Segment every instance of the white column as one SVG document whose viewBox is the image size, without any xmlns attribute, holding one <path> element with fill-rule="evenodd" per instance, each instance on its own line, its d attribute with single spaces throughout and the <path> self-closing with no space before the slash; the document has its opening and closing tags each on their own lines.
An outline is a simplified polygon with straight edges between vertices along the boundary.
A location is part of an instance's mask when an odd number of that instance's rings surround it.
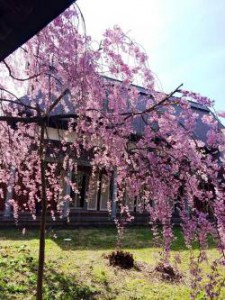
<svg viewBox="0 0 225 300">
<path fill-rule="evenodd" d="M 69 211 L 69 202 L 70 202 L 67 198 L 64 202 L 63 211 L 63 216 L 64 218 L 68 217 Z M 67 182 L 65 182 L 64 191 L 64 196 L 70 196 L 71 188 L 70 184 Z M 71 181 L 72 176 L 72 172 L 70 171 L 67 172 L 67 177 L 68 181 Z"/>
<path fill-rule="evenodd" d="M 111 215 L 112 219 L 115 219 L 116 217 L 116 208 L 117 204 L 116 206 L 117 192 L 117 172 L 116 167 L 113 172 L 113 177 L 112 181 L 113 179 L 112 188 L 112 210 Z"/>
<path fill-rule="evenodd" d="M 10 172 L 10 176 L 9 183 L 7 187 L 7 190 L 5 202 L 4 217 L 9 218 L 10 218 L 11 214 L 11 206 L 9 202 L 12 199 L 13 195 L 13 187 L 15 179 L 15 175 L 16 169 L 15 167 L 11 167 Z"/>
</svg>

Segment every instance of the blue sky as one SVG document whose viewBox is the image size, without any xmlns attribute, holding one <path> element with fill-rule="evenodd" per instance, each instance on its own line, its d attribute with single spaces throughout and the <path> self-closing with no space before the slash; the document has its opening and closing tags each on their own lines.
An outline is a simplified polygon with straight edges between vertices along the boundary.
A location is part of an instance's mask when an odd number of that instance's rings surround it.
<svg viewBox="0 0 225 300">
<path fill-rule="evenodd" d="M 133 0 L 78 0 L 77 2 L 84 15 L 88 34 L 98 41 L 105 29 L 117 24 L 132 38 L 143 46 L 149 56 L 149 63 L 151 68 L 157 77 L 157 89 L 168 92 L 177 87 L 180 83 L 184 83 L 184 88 L 200 93 L 215 100 L 216 104 L 216 110 L 225 110 L 225 0 L 141 0 L 137 1 Z"/>
</svg>

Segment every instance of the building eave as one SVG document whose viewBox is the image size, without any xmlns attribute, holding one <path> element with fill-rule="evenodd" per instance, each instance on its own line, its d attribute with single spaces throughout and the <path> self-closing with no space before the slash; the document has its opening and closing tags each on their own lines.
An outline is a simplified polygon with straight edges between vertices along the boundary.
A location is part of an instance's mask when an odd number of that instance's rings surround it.
<svg viewBox="0 0 225 300">
<path fill-rule="evenodd" d="M 77 0 L 19 0 L 21 1 L 13 0 L 0 0 L 0 41 L 1 45 L 0 50 L 0 61 L 4 60 L 5 58 L 32 37 L 36 34 L 61 13 L 74 2 Z"/>
</svg>

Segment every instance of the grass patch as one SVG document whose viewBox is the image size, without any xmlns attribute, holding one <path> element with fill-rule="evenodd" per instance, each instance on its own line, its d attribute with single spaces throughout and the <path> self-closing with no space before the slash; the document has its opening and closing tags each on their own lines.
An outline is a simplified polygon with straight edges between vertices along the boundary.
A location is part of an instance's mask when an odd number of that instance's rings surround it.
<svg viewBox="0 0 225 300">
<path fill-rule="evenodd" d="M 161 249 L 154 246 L 150 229 L 145 227 L 127 229 L 123 243 L 123 249 L 132 253 L 139 267 L 128 270 L 110 266 L 105 257 L 113 251 L 116 241 L 116 228 L 94 229 L 57 230 L 48 232 L 46 242 L 46 264 L 45 271 L 44 300 L 102 299 L 116 299 L 120 300 L 137 299 L 172 299 L 189 299 L 190 294 L 189 253 L 185 246 L 181 231 L 177 227 L 175 231 L 176 239 L 173 244 L 172 259 L 179 253 L 181 260 L 179 270 L 184 276 L 182 282 L 165 282 L 155 275 L 154 270 L 160 258 Z M 0 300 L 23 299 L 24 300 L 35 299 L 35 295 L 38 249 L 38 231 L 27 230 L 25 235 L 16 230 L 0 230 Z M 208 251 L 210 260 L 214 259 L 219 255 L 211 240 Z M 196 256 L 199 251 L 196 245 L 194 252 Z M 220 299 L 225 299 L 224 292 Z M 209 266 L 205 265 L 206 271 Z"/>
</svg>

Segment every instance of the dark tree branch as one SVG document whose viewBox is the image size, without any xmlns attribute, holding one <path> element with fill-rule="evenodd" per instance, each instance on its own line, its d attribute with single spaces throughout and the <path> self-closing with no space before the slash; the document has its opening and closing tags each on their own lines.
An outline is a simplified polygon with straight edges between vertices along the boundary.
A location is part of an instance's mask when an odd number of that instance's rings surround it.
<svg viewBox="0 0 225 300">
<path fill-rule="evenodd" d="M 69 89 L 65 89 L 59 97 L 51 104 L 46 113 L 47 116 L 57 105 L 64 96 L 68 93 L 69 93 Z"/>
<path fill-rule="evenodd" d="M 10 67 L 4 59 L 2 62 L 5 66 L 7 69 L 9 73 L 10 77 L 18 81 L 24 82 L 25 81 L 31 80 L 31 79 L 39 77 L 42 73 L 35 74 L 29 77 L 25 78 L 18 78 L 12 74 L 11 68 Z"/>
<path fill-rule="evenodd" d="M 148 108 L 141 112 L 135 112 L 137 113 L 133 112 L 125 113 L 120 114 L 126 116 L 124 119 L 125 120 L 133 116 L 140 115 L 154 111 L 157 107 L 162 105 L 171 97 L 177 92 L 178 92 L 181 86 L 183 86 L 183 84 L 181 84 L 173 91 L 160 101 L 152 106 Z"/>
<path fill-rule="evenodd" d="M 26 124 L 32 123 L 36 123 L 39 124 L 45 117 L 36 116 L 32 117 L 22 117 L 6 116 L 0 116 L 0 121 L 2 121 L 6 122 L 10 124 L 12 123 L 16 123 L 20 122 Z"/>
<path fill-rule="evenodd" d="M 38 110 L 37 107 L 33 107 L 29 105 L 23 103 L 20 99 L 14 100 L 6 99 L 4 98 L 0 98 L 0 102 L 6 102 L 14 104 L 21 106 L 22 106 L 27 109 L 36 110 L 36 111 Z"/>
</svg>

